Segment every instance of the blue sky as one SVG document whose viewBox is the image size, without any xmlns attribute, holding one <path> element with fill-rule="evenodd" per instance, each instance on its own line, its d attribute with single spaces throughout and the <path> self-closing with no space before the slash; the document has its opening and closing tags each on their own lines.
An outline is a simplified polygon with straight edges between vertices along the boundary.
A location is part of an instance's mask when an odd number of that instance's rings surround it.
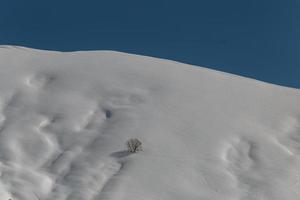
<svg viewBox="0 0 300 200">
<path fill-rule="evenodd" d="M 300 88 L 300 0 L 294 0 L 159 0 L 31 0 L 0 0 L 0 44 L 11 44 L 43 49 L 66 51 L 87 50 L 98 50 L 109 49 L 164 58 L 207 67 L 282 85 Z"/>
</svg>

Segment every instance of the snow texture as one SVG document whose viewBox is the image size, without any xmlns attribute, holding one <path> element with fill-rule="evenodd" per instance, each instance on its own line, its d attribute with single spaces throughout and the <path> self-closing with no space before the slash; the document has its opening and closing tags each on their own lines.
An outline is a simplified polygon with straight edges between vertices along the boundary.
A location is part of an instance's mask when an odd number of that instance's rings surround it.
<svg viewBox="0 0 300 200">
<path fill-rule="evenodd" d="M 67 53 L 37 50 L 20 47 L 1 46 L 0 51 L 0 200 L 7 200 L 192 200 L 300 200 L 300 90 L 282 87 L 216 71 L 165 60 L 110 51 L 92 51 Z M 143 144 L 143 151 L 133 154 L 126 152 L 126 141 L 131 138 L 138 138 Z"/>
</svg>

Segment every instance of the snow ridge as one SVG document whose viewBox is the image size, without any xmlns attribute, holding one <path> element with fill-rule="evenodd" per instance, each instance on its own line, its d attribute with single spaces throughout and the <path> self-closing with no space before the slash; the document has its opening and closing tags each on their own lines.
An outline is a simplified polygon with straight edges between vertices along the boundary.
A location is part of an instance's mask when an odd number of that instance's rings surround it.
<svg viewBox="0 0 300 200">
<path fill-rule="evenodd" d="M 4 200 L 129 200 L 136 199 L 159 200 L 205 199 L 224 200 L 280 200 L 284 199 L 299 200 L 300 162 L 300 90 L 277 86 L 241 77 L 202 68 L 164 60 L 109 51 L 74 52 L 68 53 L 35 50 L 21 47 L 3 46 L 0 49 L 0 198 Z M 132 155 L 126 151 L 125 142 L 130 138 L 137 138 L 143 142 L 143 151 Z"/>
</svg>

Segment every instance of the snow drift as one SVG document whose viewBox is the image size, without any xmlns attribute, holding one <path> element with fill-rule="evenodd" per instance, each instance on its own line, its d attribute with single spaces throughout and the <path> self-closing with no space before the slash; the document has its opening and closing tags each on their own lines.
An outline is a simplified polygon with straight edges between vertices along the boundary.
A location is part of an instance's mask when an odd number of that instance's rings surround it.
<svg viewBox="0 0 300 200">
<path fill-rule="evenodd" d="M 241 77 L 207 69 L 165 60 L 108 51 L 98 51 L 63 53 L 8 46 L 1 46 L 0 51 L 0 200 L 7 200 L 184 200 L 300 200 L 299 184 L 300 156 L 300 90 L 277 86 Z M 126 141 L 131 138 L 138 138 L 143 144 L 143 151 L 135 154 L 126 153 Z"/>
</svg>

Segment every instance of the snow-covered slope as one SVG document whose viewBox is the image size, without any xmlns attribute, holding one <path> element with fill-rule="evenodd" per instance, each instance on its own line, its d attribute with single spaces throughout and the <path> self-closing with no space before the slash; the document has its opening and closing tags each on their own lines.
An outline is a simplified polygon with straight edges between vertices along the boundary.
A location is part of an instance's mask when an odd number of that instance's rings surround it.
<svg viewBox="0 0 300 200">
<path fill-rule="evenodd" d="M 66 53 L 34 50 L 21 47 L 1 46 L 0 54 L 0 200 L 193 200 L 300 200 L 300 90 L 281 87 L 253 80 L 211 70 L 165 60 L 107 51 L 95 51 Z M 130 138 L 137 138 L 143 142 L 143 151 L 136 154 L 126 153 L 125 141 Z"/>
</svg>

